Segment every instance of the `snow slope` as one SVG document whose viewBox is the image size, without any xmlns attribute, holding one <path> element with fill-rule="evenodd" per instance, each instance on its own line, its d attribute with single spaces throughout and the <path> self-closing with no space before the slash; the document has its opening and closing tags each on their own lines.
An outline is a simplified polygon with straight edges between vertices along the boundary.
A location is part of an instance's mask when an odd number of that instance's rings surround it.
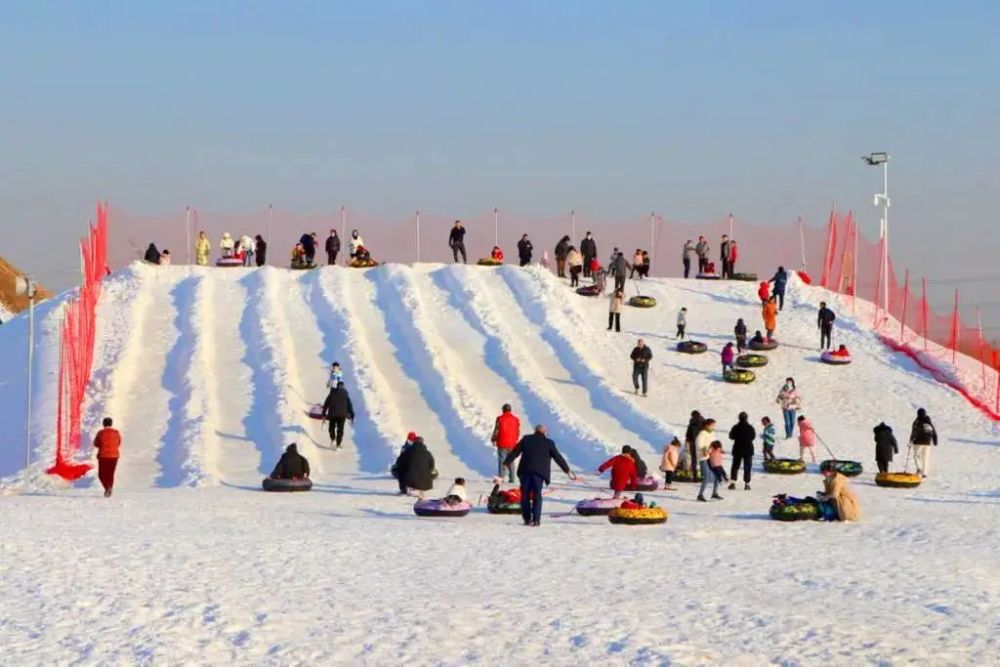
<svg viewBox="0 0 1000 667">
<path fill-rule="evenodd" d="M 83 425 L 88 440 L 105 414 L 114 416 L 125 438 L 115 497 L 106 502 L 91 475 L 67 489 L 39 472 L 51 460 L 57 313 L 49 303 L 41 309 L 34 465 L 23 469 L 23 317 L 0 328 L 0 428 L 5 496 L 0 497 L 0 642 L 10 663 L 464 664 L 469 663 L 873 663 L 970 664 L 996 661 L 1000 623 L 1000 580 L 995 554 L 1000 486 L 997 431 L 976 411 L 902 356 L 890 353 L 868 328 L 841 311 L 835 337 L 853 350 L 855 363 L 840 369 L 818 363 L 815 305 L 829 294 L 793 282 L 776 333 L 782 344 L 751 386 L 722 383 L 717 354 L 739 316 L 754 330 L 760 321 L 754 284 L 650 279 L 639 285 L 659 303 L 650 310 L 626 308 L 622 334 L 606 333 L 607 300 L 578 297 L 560 280 L 538 269 L 390 265 L 367 271 L 333 268 L 304 272 L 136 265 L 108 279 L 99 308 L 99 347 Z M 487 515 L 482 507 L 460 521 L 418 520 L 386 472 L 408 430 L 423 434 L 435 456 L 442 486 L 454 476 L 466 476 L 473 500 L 488 492 L 497 462 L 488 438 L 501 403 L 511 402 L 525 425 L 544 423 L 576 471 L 589 472 L 623 444 L 636 445 L 654 470 L 664 442 L 682 432 L 692 408 L 718 419 L 722 441 L 740 410 L 781 420 L 774 396 L 790 374 L 804 393 L 804 412 L 836 455 L 874 468 L 871 427 L 885 419 L 904 443 L 916 407 L 927 407 L 943 437 L 927 482 L 913 490 L 878 489 L 868 472 L 853 482 L 864 514 L 857 524 L 779 524 L 766 518 L 773 493 L 811 494 L 822 485 L 815 467 L 795 478 L 754 473 L 753 491 L 723 491 L 726 500 L 701 505 L 692 486 L 648 495 L 671 513 L 665 527 L 627 528 L 566 513 L 577 500 L 604 492 L 606 481 L 590 472 L 574 484 L 556 472 L 541 530 L 523 529 L 519 518 Z M 329 362 L 341 361 L 358 416 L 341 452 L 332 452 L 323 424 L 307 418 L 308 405 L 323 398 Z M 312 464 L 316 490 L 289 498 L 256 491 L 285 444 L 294 440 Z M 640 336 L 653 348 L 650 397 L 632 395 L 628 353 Z M 673 352 L 673 321 L 680 306 L 688 307 L 689 332 L 713 350 L 693 357 Z M 779 440 L 778 455 L 797 456 L 795 442 Z"/>
</svg>

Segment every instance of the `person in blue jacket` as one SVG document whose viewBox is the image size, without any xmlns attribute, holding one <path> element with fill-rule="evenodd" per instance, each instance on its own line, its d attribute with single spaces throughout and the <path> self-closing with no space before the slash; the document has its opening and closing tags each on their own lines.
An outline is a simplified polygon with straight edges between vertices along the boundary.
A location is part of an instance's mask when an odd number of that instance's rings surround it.
<svg viewBox="0 0 1000 667">
<path fill-rule="evenodd" d="M 535 427 L 533 434 L 523 437 L 505 459 L 504 465 L 509 467 L 520 456 L 517 472 L 520 481 L 522 518 L 526 526 L 539 526 L 541 518 L 543 486 L 550 484 L 551 472 L 551 464 L 552 460 L 574 481 L 576 477 L 552 440 L 548 438 L 545 426 L 540 424 Z"/>
<path fill-rule="evenodd" d="M 788 275 L 783 266 L 779 266 L 778 270 L 770 280 L 769 282 L 774 284 L 773 295 L 778 298 L 779 310 L 783 310 L 784 299 L 788 276 Z"/>
</svg>

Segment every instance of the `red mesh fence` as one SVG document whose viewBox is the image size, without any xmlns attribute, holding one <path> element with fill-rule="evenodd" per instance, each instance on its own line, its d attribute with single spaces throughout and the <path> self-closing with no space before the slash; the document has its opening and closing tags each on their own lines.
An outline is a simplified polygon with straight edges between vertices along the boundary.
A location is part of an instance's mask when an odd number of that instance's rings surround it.
<svg viewBox="0 0 1000 667">
<path fill-rule="evenodd" d="M 108 221 L 108 208 L 99 204 L 97 208 L 97 223 L 89 225 L 88 236 L 80 240 L 82 279 L 78 295 L 66 303 L 60 338 L 60 359 L 58 383 L 55 462 L 47 471 L 68 480 L 78 479 L 91 468 L 90 464 L 73 461 L 74 454 L 80 449 L 82 436 L 82 407 L 93 366 L 96 330 L 96 308 L 101 289 L 101 282 L 108 269 L 107 243 Z"/>
</svg>

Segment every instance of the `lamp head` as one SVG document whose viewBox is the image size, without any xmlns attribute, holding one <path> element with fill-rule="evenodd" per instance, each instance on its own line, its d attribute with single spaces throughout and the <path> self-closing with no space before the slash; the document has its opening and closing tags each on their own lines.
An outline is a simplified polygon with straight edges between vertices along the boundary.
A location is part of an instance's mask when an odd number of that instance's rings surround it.
<svg viewBox="0 0 1000 667">
<path fill-rule="evenodd" d="M 861 158 L 870 166 L 877 166 L 888 162 L 890 156 L 885 152 L 875 152 Z"/>
</svg>

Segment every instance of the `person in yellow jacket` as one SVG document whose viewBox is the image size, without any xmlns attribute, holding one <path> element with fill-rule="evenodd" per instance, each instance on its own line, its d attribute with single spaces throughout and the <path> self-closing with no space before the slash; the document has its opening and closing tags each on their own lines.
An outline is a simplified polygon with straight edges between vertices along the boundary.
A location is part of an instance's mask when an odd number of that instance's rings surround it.
<svg viewBox="0 0 1000 667">
<path fill-rule="evenodd" d="M 211 248 L 211 243 L 204 231 L 201 231 L 195 245 L 196 263 L 200 266 L 206 266 L 208 265 Z"/>
<path fill-rule="evenodd" d="M 846 477 L 832 468 L 823 470 L 824 484 L 824 491 L 818 494 L 819 500 L 832 504 L 836 512 L 837 519 L 841 521 L 855 521 L 860 519 L 860 505 L 856 496 L 850 486 Z"/>
</svg>

